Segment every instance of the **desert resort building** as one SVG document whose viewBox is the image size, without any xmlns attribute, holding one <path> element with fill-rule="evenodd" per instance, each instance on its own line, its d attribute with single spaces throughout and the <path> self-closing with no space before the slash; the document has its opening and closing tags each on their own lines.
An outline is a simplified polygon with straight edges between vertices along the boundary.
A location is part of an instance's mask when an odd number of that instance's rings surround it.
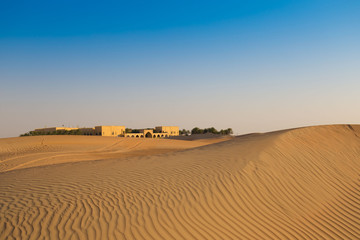
<svg viewBox="0 0 360 240">
<path fill-rule="evenodd" d="M 33 130 L 36 132 L 40 132 L 45 134 L 54 132 L 59 131 L 66 131 L 79 130 L 82 135 L 97 136 L 104 136 L 121 137 L 144 138 L 160 138 L 174 136 L 179 136 L 179 127 L 175 126 L 158 126 L 154 128 L 140 129 L 135 132 L 127 133 L 125 126 L 96 126 L 92 128 L 72 128 L 60 127 L 42 128 Z"/>
</svg>

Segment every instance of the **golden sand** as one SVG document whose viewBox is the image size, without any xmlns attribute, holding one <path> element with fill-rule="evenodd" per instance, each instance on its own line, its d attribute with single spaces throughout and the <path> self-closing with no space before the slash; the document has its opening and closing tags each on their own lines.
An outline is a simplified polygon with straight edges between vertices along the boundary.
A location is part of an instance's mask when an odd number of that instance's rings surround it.
<svg viewBox="0 0 360 240">
<path fill-rule="evenodd" d="M 260 134 L 252 134 L 229 139 L 210 139 L 189 141 L 157 139 L 130 139 L 76 136 L 55 136 L 0 139 L 0 239 L 360 239 L 360 125 L 336 125 L 303 128 Z"/>
</svg>

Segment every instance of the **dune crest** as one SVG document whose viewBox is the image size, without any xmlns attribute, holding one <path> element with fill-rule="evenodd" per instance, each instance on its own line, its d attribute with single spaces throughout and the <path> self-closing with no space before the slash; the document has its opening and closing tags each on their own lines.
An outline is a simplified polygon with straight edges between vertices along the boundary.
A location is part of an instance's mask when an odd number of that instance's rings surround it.
<svg viewBox="0 0 360 240">
<path fill-rule="evenodd" d="M 89 149 L 84 149 L 87 161 L 75 161 L 54 165 L 43 164 L 26 169 L 15 168 L 10 171 L 6 167 L 0 175 L 0 239 L 178 239 L 360 239 L 360 125 L 332 125 L 301 128 L 261 134 L 252 134 L 213 144 L 180 151 L 169 151 L 154 155 L 134 155 L 118 160 L 116 154 L 101 161 L 91 161 L 93 154 L 107 156 L 109 143 L 97 147 L 97 153 L 89 153 Z M 33 155 L 22 152 L 21 165 L 47 154 L 46 149 L 40 149 Z M 8 146 L 0 156 L 1 164 L 13 154 Z M 76 154 L 71 144 L 61 152 L 76 159 Z"/>
</svg>

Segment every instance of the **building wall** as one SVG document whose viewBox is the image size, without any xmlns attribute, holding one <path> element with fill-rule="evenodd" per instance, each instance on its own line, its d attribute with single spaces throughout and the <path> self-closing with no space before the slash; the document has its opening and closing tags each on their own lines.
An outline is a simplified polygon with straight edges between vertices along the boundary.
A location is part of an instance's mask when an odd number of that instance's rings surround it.
<svg viewBox="0 0 360 240">
<path fill-rule="evenodd" d="M 79 128 L 80 131 L 82 135 L 95 135 L 95 128 Z"/>
<path fill-rule="evenodd" d="M 155 130 L 162 133 L 167 133 L 171 136 L 178 136 L 179 134 L 179 127 L 177 126 L 159 126 L 155 127 Z"/>
<path fill-rule="evenodd" d="M 125 133 L 125 126 L 95 126 L 95 135 L 106 136 L 114 136 L 112 137 L 123 136 Z"/>
<path fill-rule="evenodd" d="M 171 136 L 167 133 L 153 133 L 153 137 L 152 135 L 153 138 L 159 138 L 167 137 Z"/>
<path fill-rule="evenodd" d="M 33 130 L 36 132 L 41 132 L 45 133 L 54 132 L 60 130 L 64 130 L 68 131 L 72 130 L 76 130 L 79 128 L 74 128 L 58 127 L 52 127 L 48 128 L 43 128 Z"/>
<path fill-rule="evenodd" d="M 144 134 L 142 133 L 126 133 L 125 132 L 124 137 L 137 138 L 144 138 Z"/>
<path fill-rule="evenodd" d="M 153 129 L 143 129 L 139 131 L 143 133 L 145 137 L 147 136 L 151 136 L 149 135 L 153 136 Z"/>
<path fill-rule="evenodd" d="M 169 134 L 167 133 L 153 133 L 151 129 L 150 131 L 146 131 L 146 133 L 126 133 L 125 132 L 124 137 L 129 138 L 160 138 L 169 137 Z"/>
</svg>

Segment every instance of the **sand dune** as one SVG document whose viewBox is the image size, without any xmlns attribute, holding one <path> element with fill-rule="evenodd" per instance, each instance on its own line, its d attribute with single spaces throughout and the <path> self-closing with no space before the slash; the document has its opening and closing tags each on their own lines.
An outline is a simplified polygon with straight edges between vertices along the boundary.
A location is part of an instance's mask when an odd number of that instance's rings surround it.
<svg viewBox="0 0 360 240">
<path fill-rule="evenodd" d="M 166 139 L 149 139 L 121 138 L 90 136 L 38 136 L 34 137 L 13 138 L 5 139 L 0 139 L 0 172 L 10 171 L 18 169 L 71 162 L 85 161 L 92 160 L 116 159 L 135 156 L 161 154 L 161 153 L 177 151 L 185 149 L 197 147 L 231 139 L 232 138 L 227 136 L 209 139 L 199 139 L 195 141 L 174 140 Z"/>
<path fill-rule="evenodd" d="M 0 140 L 0 239 L 360 239 L 360 125 L 337 125 L 302 128 L 262 134 L 252 134 L 204 146 L 204 142 L 173 140 L 156 140 L 159 142 L 123 142 L 119 139 L 82 140 L 71 143 L 57 136 L 45 140 L 46 144 L 33 144 L 32 141 L 42 142 L 41 138 L 17 138 Z"/>
</svg>

